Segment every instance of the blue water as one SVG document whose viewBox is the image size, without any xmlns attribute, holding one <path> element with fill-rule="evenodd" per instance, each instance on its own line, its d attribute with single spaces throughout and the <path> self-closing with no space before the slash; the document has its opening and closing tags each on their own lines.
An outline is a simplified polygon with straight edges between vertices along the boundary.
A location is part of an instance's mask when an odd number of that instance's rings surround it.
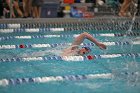
<svg viewBox="0 0 140 93">
<path fill-rule="evenodd" d="M 0 79 L 6 79 L 25 78 L 29 78 L 49 76 L 58 76 L 77 75 L 98 74 L 107 73 L 111 73 L 115 76 L 110 79 L 104 79 L 100 78 L 92 79 L 79 80 L 71 81 L 67 80 L 61 81 L 55 81 L 43 83 L 28 83 L 17 85 L 0 86 L 0 93 L 32 93 L 30 92 L 37 93 L 139 93 L 140 89 L 140 57 L 121 57 L 117 58 L 97 59 L 91 60 L 73 62 L 52 60 L 50 61 L 41 61 L 19 62 L 0 62 Z M 54 50 L 57 52 L 61 49 L 62 46 L 59 47 L 49 48 L 35 48 L 13 49 L 8 49 L 10 50 L 4 49 L 6 50 L 2 49 L 0 51 L 0 59 L 7 58 L 13 58 L 22 57 L 23 55 L 34 56 L 49 56 L 47 51 Z M 0 45 L 12 44 L 16 45 L 25 44 L 37 44 L 42 43 L 40 44 L 46 43 L 50 44 L 59 43 L 71 43 L 74 39 L 71 37 L 64 38 L 60 37 L 62 38 L 51 38 L 37 39 L 33 39 L 27 40 L 29 39 L 19 40 L 17 39 L 1 41 Z M 101 50 L 96 46 L 92 46 L 92 52 L 89 54 L 94 54 L 99 55 L 103 54 L 132 53 L 140 53 L 140 48 L 139 50 L 140 45 L 125 45 L 121 46 L 108 46 L 107 50 Z M 3 36 L 10 36 L 10 35 L 14 36 L 21 35 L 19 36 L 28 35 L 46 35 L 51 34 L 58 35 L 62 34 L 66 35 L 69 34 L 73 35 L 74 34 L 81 33 L 82 31 L 73 31 L 69 32 L 63 32 L 35 33 L 30 33 L 0 34 Z M 129 40 L 135 41 L 135 39 L 140 36 L 120 37 L 107 37 L 95 36 L 96 39 L 102 42 L 110 42 L 115 41 L 113 42 Z M 91 34 L 100 33 L 109 33 L 111 32 L 100 31 L 102 32 L 96 31 L 87 31 Z M 125 33 L 122 31 L 112 31 L 112 33 Z M 85 39 L 84 43 L 89 43 L 89 41 Z M 138 32 L 140 31 L 136 31 L 134 32 Z M 139 74 L 134 74 L 137 73 Z"/>
</svg>

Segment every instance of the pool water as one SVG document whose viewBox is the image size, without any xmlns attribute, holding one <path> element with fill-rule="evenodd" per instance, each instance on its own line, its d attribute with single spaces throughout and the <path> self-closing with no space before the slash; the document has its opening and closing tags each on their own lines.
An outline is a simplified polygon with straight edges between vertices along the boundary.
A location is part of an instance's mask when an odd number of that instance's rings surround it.
<svg viewBox="0 0 140 93">
<path fill-rule="evenodd" d="M 72 23 L 70 19 L 62 24 L 71 24 L 69 25 L 54 25 L 51 21 L 48 28 L 71 28 L 71 31 L 68 30 L 64 31 L 58 31 L 58 29 L 55 31 L 30 32 L 22 31 L 16 32 L 8 33 L 2 33 L 3 28 L 6 29 L 10 29 L 7 27 L 0 27 L 1 33 L 0 40 L 0 93 L 32 93 L 30 92 L 37 93 L 70 93 L 139 93 L 140 89 L 140 48 L 139 50 L 140 44 L 139 19 L 138 17 L 135 23 L 131 33 L 126 31 L 129 27 L 131 21 L 128 19 L 111 19 L 107 18 L 106 21 L 99 19 L 94 19 L 86 21 L 81 19 L 76 25 Z M 80 34 L 85 31 L 93 35 L 98 41 L 103 42 L 107 45 L 107 50 L 101 50 L 96 46 L 92 45 L 90 41 L 86 40 L 85 39 L 84 44 L 88 46 L 92 49 L 91 53 L 85 56 L 85 58 L 80 60 L 75 57 L 73 60 L 66 60 L 53 58 L 58 55 L 61 50 L 68 46 L 67 42 L 71 44 L 74 39 L 74 35 Z M 80 30 L 80 28 L 85 27 L 89 28 L 93 26 L 91 22 L 95 22 L 94 26 L 98 28 L 94 30 L 92 29 Z M 34 44 L 47 44 L 51 45 L 50 47 L 46 46 L 34 47 Z M 89 55 L 95 55 L 97 56 L 94 60 L 90 60 L 86 57 Z M 30 36 L 33 38 L 14 38 L 17 36 Z M 17 47 L 12 48 L 4 47 L 4 45 L 14 45 Z M 42 58 L 41 60 L 33 59 L 28 59 L 28 58 L 38 57 Z M 46 81 L 42 79 L 39 79 L 43 77 L 50 77 Z M 122 34 L 118 36 L 112 36 L 112 34 Z M 116 42 L 115 45 L 111 43 L 105 43 L 106 42 Z M 47 26 L 43 26 L 39 29 L 47 28 Z M 28 29 L 29 27 L 19 28 L 22 29 Z M 26 82 L 22 81 L 26 79 L 30 79 Z M 45 35 L 49 35 L 48 37 L 44 37 Z M 21 49 L 20 45 L 24 45 Z M 116 21 L 120 24 L 115 24 Z M 27 24 L 22 22 L 21 22 L 21 24 Z M 34 26 L 35 29 L 39 27 Z M 5 81 L 9 83 L 2 82 L 5 80 Z M 87 25 L 89 21 L 90 25 Z M 106 35 L 100 35 L 104 33 Z M 60 44 L 64 42 L 66 44 Z M 115 58 L 113 54 L 117 56 Z M 112 56 L 106 56 L 110 54 Z M 51 35 L 55 35 L 54 37 Z M 59 78 L 55 79 L 59 76 Z"/>
</svg>

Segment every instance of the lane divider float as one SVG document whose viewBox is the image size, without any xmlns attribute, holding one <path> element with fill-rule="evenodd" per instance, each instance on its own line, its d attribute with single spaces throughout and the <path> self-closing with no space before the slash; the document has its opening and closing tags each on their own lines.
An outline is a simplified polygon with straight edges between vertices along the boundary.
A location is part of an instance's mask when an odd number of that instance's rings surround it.
<svg viewBox="0 0 140 93">
<path fill-rule="evenodd" d="M 103 27 L 105 26 L 101 27 L 90 27 L 84 26 L 86 27 L 75 27 L 77 28 L 73 27 L 75 28 L 71 27 L 67 27 L 63 28 L 65 27 L 61 27 L 55 28 L 56 27 L 52 28 L 24 28 L 20 29 L 22 28 L 13 29 L 7 28 L 9 29 L 0 29 L 0 33 L 24 33 L 22 32 L 26 33 L 24 32 L 29 33 L 36 33 L 40 32 L 44 33 L 49 32 L 57 32 L 72 31 L 86 31 L 99 30 L 103 30 L 101 31 L 106 30 L 112 30 L 110 31 L 114 30 L 125 31 L 123 30 L 127 31 L 128 28 L 124 27 L 118 27 L 120 28 L 116 27 L 110 27 L 112 28 L 108 27 Z"/>
<path fill-rule="evenodd" d="M 27 44 L 13 45 L 0 45 L 0 49 L 12 49 L 27 48 L 48 48 L 46 47 L 53 48 L 59 46 L 69 46 L 73 43 L 56 43 L 54 44 Z M 108 46 L 114 46 L 129 45 L 139 45 L 140 43 L 140 41 L 130 42 L 125 41 L 127 42 L 101 42 L 104 44 Z M 95 46 L 95 44 L 93 43 L 82 43 L 81 46 Z"/>
<path fill-rule="evenodd" d="M 63 28 L 26 28 L 24 29 L 0 29 L 0 33 L 18 33 L 25 32 L 30 33 L 43 32 L 48 32 L 53 31 L 51 32 L 56 32 L 67 31 Z"/>
<path fill-rule="evenodd" d="M 11 79 L 13 78 L 9 79 L 1 79 L 0 82 L 0 86 L 16 85 L 26 84 L 31 83 L 44 83 L 58 81 L 76 81 L 80 80 L 93 79 L 110 79 L 114 76 L 110 73 L 104 73 L 100 74 L 95 74 L 81 75 L 74 75 L 60 76 L 53 76 L 41 77 L 27 78 L 21 78 Z"/>
<path fill-rule="evenodd" d="M 67 61 L 71 61 L 76 62 L 77 60 L 77 62 L 81 61 L 79 62 L 83 61 L 83 62 L 87 60 L 101 59 L 105 59 L 110 58 L 108 59 L 114 58 L 118 58 L 123 57 L 121 58 L 126 57 L 132 57 L 133 58 L 140 57 L 140 53 L 129 53 L 125 54 L 121 53 L 123 54 L 108 54 L 98 55 L 94 55 L 80 56 L 62 56 L 64 57 L 60 56 L 54 56 L 56 55 L 52 56 L 44 56 L 40 57 L 42 56 L 36 57 L 22 57 L 12 58 L 0 59 L 0 63 L 13 62 L 28 62 L 33 61 L 34 62 L 39 61 L 43 61 L 47 62 L 53 60 L 62 61 L 60 60 Z"/>
<path fill-rule="evenodd" d="M 0 37 L 0 41 L 6 40 L 17 39 L 33 39 L 46 38 L 66 38 L 75 37 L 79 35 L 80 34 L 76 34 L 72 35 L 39 35 L 29 36 L 31 35 L 25 36 L 12 36 Z M 140 36 L 140 33 L 133 33 L 127 34 L 115 33 L 117 34 L 111 33 L 107 33 L 109 34 L 92 34 L 93 36 L 97 36 L 110 37 L 117 37 L 126 36 L 124 35 L 129 36 Z"/>
</svg>

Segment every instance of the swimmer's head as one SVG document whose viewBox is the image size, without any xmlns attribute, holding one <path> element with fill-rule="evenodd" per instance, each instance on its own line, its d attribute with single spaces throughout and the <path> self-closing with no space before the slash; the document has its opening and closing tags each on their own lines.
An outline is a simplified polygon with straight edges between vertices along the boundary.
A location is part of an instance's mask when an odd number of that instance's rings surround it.
<svg viewBox="0 0 140 93">
<path fill-rule="evenodd" d="M 87 54 L 92 51 L 91 50 L 89 47 L 85 46 L 83 47 L 80 49 L 79 48 L 79 53 L 77 54 L 82 55 Z"/>
</svg>

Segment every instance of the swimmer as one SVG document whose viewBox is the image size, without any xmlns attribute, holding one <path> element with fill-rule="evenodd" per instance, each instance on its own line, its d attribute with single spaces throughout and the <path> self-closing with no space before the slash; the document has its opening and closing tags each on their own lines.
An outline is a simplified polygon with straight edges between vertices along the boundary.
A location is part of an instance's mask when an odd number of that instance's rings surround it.
<svg viewBox="0 0 140 93">
<path fill-rule="evenodd" d="M 106 45 L 102 44 L 104 43 L 99 42 L 91 35 L 86 32 L 82 33 L 78 36 L 77 36 L 72 44 L 69 48 L 63 50 L 63 51 L 61 55 L 62 56 L 77 56 L 79 55 L 84 56 L 82 55 L 87 54 L 92 51 L 91 50 L 90 48 L 86 46 L 81 48 L 79 48 L 79 45 L 86 39 L 87 39 L 94 43 L 101 49 L 106 49 Z"/>
</svg>

